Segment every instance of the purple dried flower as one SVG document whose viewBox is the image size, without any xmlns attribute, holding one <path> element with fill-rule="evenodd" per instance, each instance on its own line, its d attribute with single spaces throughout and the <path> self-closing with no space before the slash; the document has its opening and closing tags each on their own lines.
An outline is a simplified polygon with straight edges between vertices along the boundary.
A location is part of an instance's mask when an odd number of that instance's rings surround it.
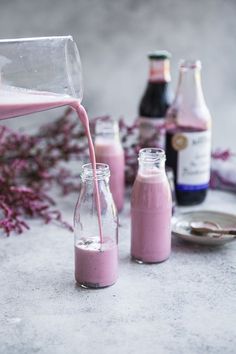
<svg viewBox="0 0 236 354">
<path fill-rule="evenodd" d="M 214 152 L 212 152 L 212 158 L 215 159 L 220 159 L 224 161 L 228 160 L 229 159 L 234 156 L 236 155 L 231 152 L 231 151 L 227 149 L 228 150 L 219 150 L 219 149 Z"/>
</svg>

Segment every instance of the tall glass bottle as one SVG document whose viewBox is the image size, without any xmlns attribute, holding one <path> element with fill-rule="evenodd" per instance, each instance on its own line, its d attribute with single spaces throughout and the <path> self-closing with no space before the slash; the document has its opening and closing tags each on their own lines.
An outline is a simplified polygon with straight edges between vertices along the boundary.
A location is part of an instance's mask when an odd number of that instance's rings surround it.
<svg viewBox="0 0 236 354">
<path fill-rule="evenodd" d="M 103 120 L 101 119 L 96 122 L 95 133 L 95 140 L 94 145 L 96 158 L 97 162 L 104 163 L 109 165 L 111 175 L 110 180 L 110 188 L 117 210 L 120 211 L 122 210 L 124 203 L 125 171 L 125 166 L 124 151 L 121 142 L 119 134 L 119 127 L 117 121 L 109 119 Z"/>
<path fill-rule="evenodd" d="M 176 196 L 178 204 L 183 205 L 188 205 L 199 204 L 205 199 L 208 187 L 210 175 L 211 139 L 211 117 L 204 98 L 201 83 L 201 61 L 184 60 L 180 65 L 179 78 L 175 99 L 167 114 L 167 118 L 170 125 L 166 135 L 166 143 L 167 165 L 173 168 L 175 175 Z"/>
<path fill-rule="evenodd" d="M 171 249 L 171 227 L 172 201 L 170 187 L 165 170 L 165 153 L 163 149 L 149 148 L 140 149 L 139 156 L 139 169 L 133 186 L 131 198 L 131 257 L 139 263 L 152 263 L 161 262 L 165 260 L 169 257 Z"/>
<path fill-rule="evenodd" d="M 118 267 L 118 227 L 116 210 L 109 187 L 109 179 L 110 173 L 108 165 L 96 163 L 96 177 L 98 185 L 101 209 L 102 239 L 99 235 L 99 228 L 97 214 L 96 199 L 94 184 L 94 176 L 91 164 L 83 165 L 81 174 L 82 184 L 80 195 L 76 206 L 74 215 L 75 251 L 75 278 L 78 284 L 84 287 L 99 288 L 109 286 L 115 283 L 117 279 Z"/>
<path fill-rule="evenodd" d="M 164 148 L 165 144 L 165 132 L 164 125 L 166 112 L 171 102 L 170 86 L 169 84 L 171 79 L 170 74 L 170 53 L 166 51 L 156 51 L 148 55 L 150 61 L 149 76 L 147 86 L 140 103 L 139 110 L 140 143 L 142 147 L 159 147 Z"/>
</svg>

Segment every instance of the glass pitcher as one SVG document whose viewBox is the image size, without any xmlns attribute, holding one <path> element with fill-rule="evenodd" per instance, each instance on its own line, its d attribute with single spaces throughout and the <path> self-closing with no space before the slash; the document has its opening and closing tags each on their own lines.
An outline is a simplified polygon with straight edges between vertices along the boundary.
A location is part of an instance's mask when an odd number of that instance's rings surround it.
<svg viewBox="0 0 236 354">
<path fill-rule="evenodd" d="M 10 118 L 41 111 L 70 104 L 73 101 L 81 102 L 83 94 L 82 75 L 80 56 L 76 44 L 71 36 L 44 37 L 32 38 L 10 39 L 0 40 L 0 119 Z"/>
</svg>

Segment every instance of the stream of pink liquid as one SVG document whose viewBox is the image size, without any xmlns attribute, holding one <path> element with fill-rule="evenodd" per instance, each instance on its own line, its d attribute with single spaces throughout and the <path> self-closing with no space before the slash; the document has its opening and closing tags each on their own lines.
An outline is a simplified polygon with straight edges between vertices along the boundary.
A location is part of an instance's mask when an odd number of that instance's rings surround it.
<svg viewBox="0 0 236 354">
<path fill-rule="evenodd" d="M 69 105 L 77 112 L 77 113 L 85 129 L 86 134 L 87 136 L 89 149 L 90 159 L 92 164 L 93 170 L 94 182 L 95 192 L 96 204 L 98 220 L 99 231 L 100 241 L 102 244 L 103 240 L 102 226 L 101 219 L 101 207 L 99 194 L 98 183 L 96 176 L 96 163 L 95 152 L 91 136 L 89 124 L 89 121 L 87 113 L 83 106 L 77 101 L 74 103 Z"/>
<path fill-rule="evenodd" d="M 101 208 L 99 195 L 98 184 L 96 177 L 96 161 L 94 149 L 90 131 L 88 115 L 86 111 L 79 101 L 69 96 L 50 93 L 48 92 L 33 91 L 9 86 L 2 86 L 0 90 L 0 120 L 15 117 L 51 109 L 52 108 L 68 105 L 72 107 L 76 112 L 84 127 L 87 136 L 89 149 L 90 158 L 93 170 L 94 180 L 95 195 L 99 230 L 100 242 L 103 243 L 103 237 L 101 219 Z"/>
</svg>

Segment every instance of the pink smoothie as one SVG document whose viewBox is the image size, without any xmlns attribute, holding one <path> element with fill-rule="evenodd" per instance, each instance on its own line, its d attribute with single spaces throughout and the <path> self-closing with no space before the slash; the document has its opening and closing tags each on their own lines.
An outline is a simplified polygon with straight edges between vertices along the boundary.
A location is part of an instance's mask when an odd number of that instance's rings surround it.
<svg viewBox="0 0 236 354">
<path fill-rule="evenodd" d="M 81 285 L 85 287 L 99 288 L 109 286 L 115 283 L 117 279 L 118 273 L 118 248 L 116 243 L 112 239 L 108 238 L 104 238 L 103 242 L 101 245 L 99 238 L 89 238 L 85 240 L 80 240 L 75 247 L 75 278 L 77 282 Z"/>
<path fill-rule="evenodd" d="M 144 174 L 138 173 L 133 188 L 131 198 L 131 254 L 134 259 L 141 262 L 148 263 L 162 262 L 169 257 L 171 248 L 171 223 L 172 205 L 170 187 L 164 171 L 157 171 L 153 173 L 151 171 Z"/>
<path fill-rule="evenodd" d="M 15 87 L 9 86 L 1 86 L 0 93 L 0 119 L 5 119 L 20 116 L 37 112 L 45 110 L 66 105 L 74 101 L 70 96 L 64 95 L 55 94 L 47 92 L 33 91 Z"/>
<path fill-rule="evenodd" d="M 109 165 L 111 174 L 110 179 L 110 189 L 113 196 L 114 202 L 118 211 L 122 210 L 124 203 L 124 183 L 125 185 L 124 177 L 125 167 L 124 152 L 122 146 L 119 142 L 111 141 L 105 141 L 101 138 L 97 138 L 94 145 L 96 158 L 97 162 L 104 163 Z"/>
</svg>

